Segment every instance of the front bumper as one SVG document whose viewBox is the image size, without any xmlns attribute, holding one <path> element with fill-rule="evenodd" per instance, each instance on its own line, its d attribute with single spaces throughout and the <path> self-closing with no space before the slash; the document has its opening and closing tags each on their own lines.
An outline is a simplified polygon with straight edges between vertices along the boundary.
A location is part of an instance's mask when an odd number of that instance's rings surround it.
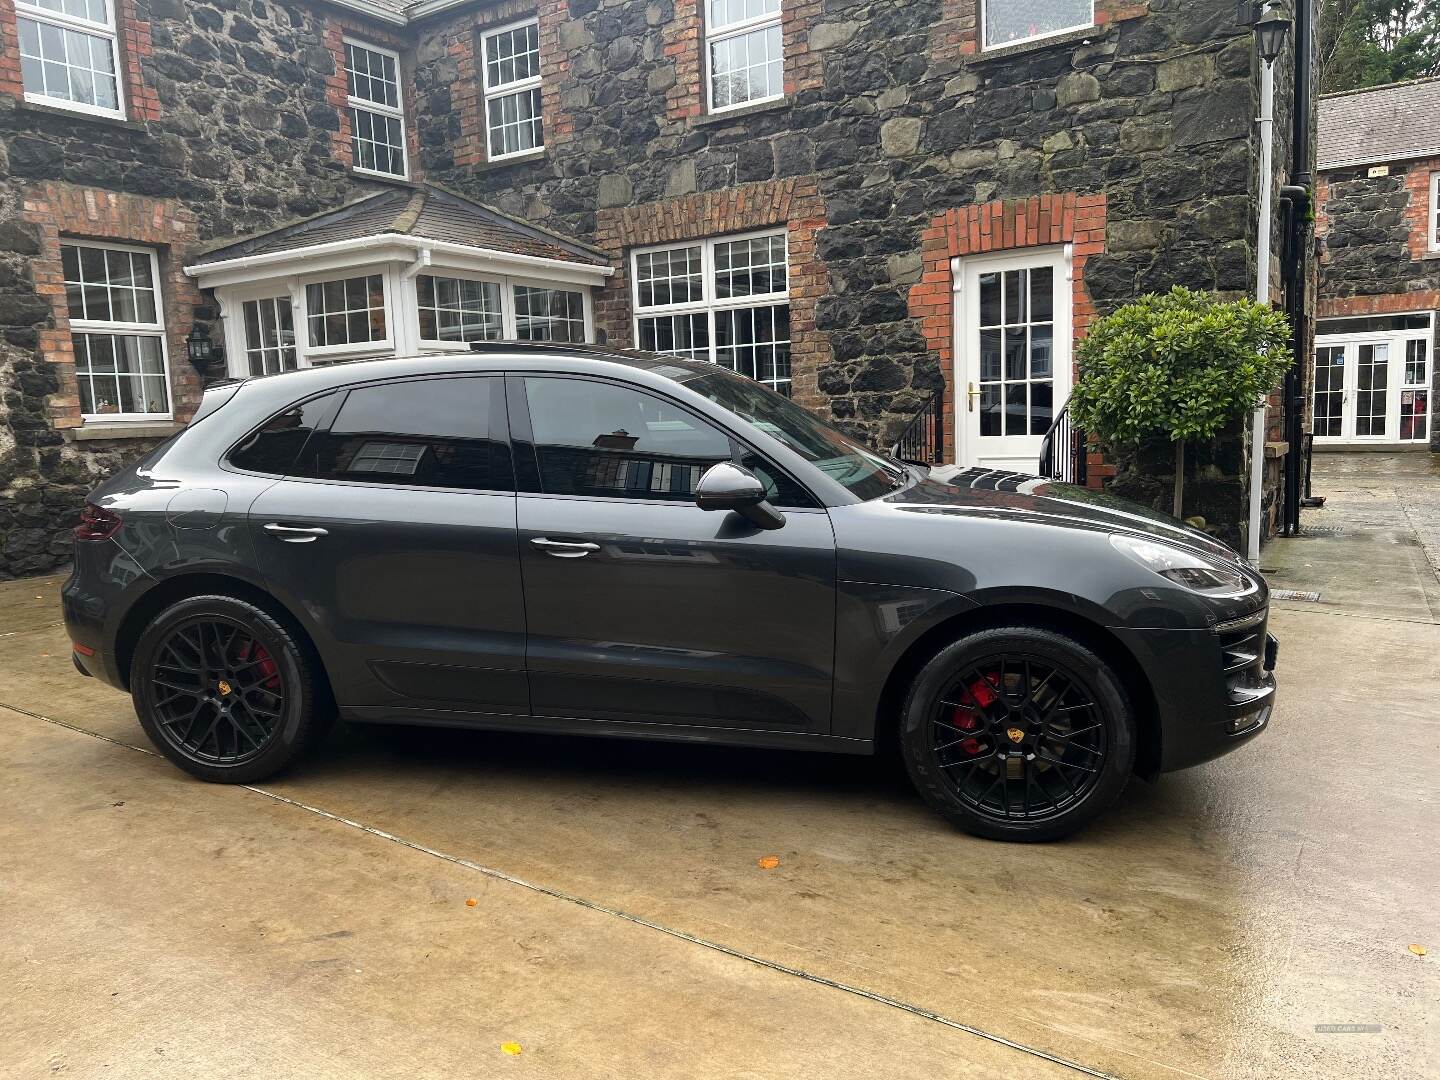
<svg viewBox="0 0 1440 1080">
<path fill-rule="evenodd" d="M 1167 772 L 1195 766 L 1234 750 L 1264 732 L 1273 717 L 1276 688 L 1274 669 L 1278 655 L 1278 642 L 1267 630 L 1268 610 L 1209 630 L 1116 630 L 1140 663 L 1154 693 L 1159 733 L 1158 771 Z"/>
</svg>

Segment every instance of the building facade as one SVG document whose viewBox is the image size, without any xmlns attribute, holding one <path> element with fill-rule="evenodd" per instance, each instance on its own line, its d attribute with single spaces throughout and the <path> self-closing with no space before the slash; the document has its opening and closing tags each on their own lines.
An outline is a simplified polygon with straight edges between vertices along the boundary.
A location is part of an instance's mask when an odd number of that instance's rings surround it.
<svg viewBox="0 0 1440 1080">
<path fill-rule="evenodd" d="M 39 572 L 66 559 L 69 522 L 97 479 L 183 423 L 197 401 L 202 378 L 186 358 L 194 332 L 224 348 L 219 374 L 243 375 L 503 337 L 595 340 L 713 360 L 785 392 L 876 444 L 887 445 L 924 404 L 940 401 L 947 461 L 1030 469 L 1073 381 L 1073 343 L 1100 311 L 1175 283 L 1237 296 L 1253 294 L 1259 184 L 1258 142 L 1259 60 L 1231 0 L 476 0 L 0 0 L 0 575 Z M 1240 430 L 1191 459 L 1187 506 L 1236 544 L 1245 520 L 1248 438 Z M 1097 455 L 1090 480 L 1162 505 L 1170 482 L 1137 462 L 1122 475 Z M 1278 64 L 1277 161 L 1288 161 L 1290 64 Z"/>
<path fill-rule="evenodd" d="M 1440 310 L 1440 80 L 1430 79 L 1323 97 L 1320 102 L 1317 233 L 1322 247 L 1311 425 L 1317 449 L 1440 449 L 1440 404 L 1434 358 L 1436 312 Z"/>
</svg>

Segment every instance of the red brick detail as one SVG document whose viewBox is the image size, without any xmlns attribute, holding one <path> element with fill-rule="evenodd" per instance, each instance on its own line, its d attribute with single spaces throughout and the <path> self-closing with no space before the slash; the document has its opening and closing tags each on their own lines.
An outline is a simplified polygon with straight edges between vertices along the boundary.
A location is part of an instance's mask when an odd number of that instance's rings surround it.
<svg viewBox="0 0 1440 1080">
<path fill-rule="evenodd" d="M 939 356 L 946 385 L 945 460 L 955 460 L 954 431 L 953 287 L 951 259 L 1021 248 L 1072 244 L 1072 311 L 1074 340 L 1082 338 L 1095 317 L 1095 308 L 1085 283 L 1084 269 L 1089 258 L 1104 252 L 1108 204 L 1104 193 L 1084 195 L 1071 192 L 1010 201 L 997 201 L 951 210 L 933 219 L 921 235 L 923 267 L 921 280 L 909 290 L 909 314 L 918 320 L 929 348 Z M 1115 472 L 1111 466 L 1098 460 L 1089 471 L 1092 487 Z"/>
<path fill-rule="evenodd" d="M 980 35 L 980 5 L 987 0 L 941 0 L 941 16 L 931 32 L 931 54 L 940 59 L 953 59 L 975 55 L 982 51 Z M 1094 26 L 1104 27 L 1149 14 L 1149 0 L 1095 0 Z M 1038 47 L 1043 45 L 1043 41 L 1033 43 Z"/>
<path fill-rule="evenodd" d="M 703 0 L 675 0 L 673 17 L 664 32 L 664 54 L 672 59 L 675 66 L 676 82 L 666 94 L 667 117 L 681 121 L 706 113 Z M 821 55 L 810 50 L 810 28 L 823 10 L 822 0 L 781 0 L 781 30 L 783 46 L 783 83 L 786 96 L 791 97 L 802 91 L 820 88 L 823 84 L 823 63 Z"/>
<path fill-rule="evenodd" d="M 38 227 L 42 251 L 30 261 L 35 293 L 51 303 L 53 328 L 40 331 L 40 346 L 45 360 L 56 365 L 60 390 L 47 401 L 48 414 L 56 430 L 81 426 L 82 421 L 60 251 L 62 237 L 128 243 L 157 250 L 171 380 L 172 406 L 176 420 L 188 420 L 200 398 L 200 384 L 188 361 L 185 340 L 192 327 L 195 307 L 203 302 L 202 294 L 183 269 L 199 240 L 196 214 L 174 199 L 159 199 L 51 182 L 24 190 L 22 218 Z"/>
<path fill-rule="evenodd" d="M 612 254 L 618 271 L 595 297 L 595 324 L 605 330 L 610 344 L 622 347 L 630 345 L 632 326 L 631 289 L 629 279 L 629 250 L 649 245 L 705 239 L 774 226 L 787 228 L 793 397 L 808 408 L 823 410 L 828 403 L 818 389 L 818 371 L 829 350 L 827 335 L 815 329 L 815 307 L 827 288 L 827 271 L 816 252 L 816 237 L 826 222 L 825 205 L 813 175 L 744 185 L 730 189 L 680 196 L 631 207 L 601 210 L 597 216 L 595 243 Z"/>
<path fill-rule="evenodd" d="M 141 17 L 136 0 L 119 0 L 117 5 L 118 53 L 117 61 L 128 119 L 136 121 L 158 120 L 161 115 L 160 103 L 152 82 L 145 73 L 153 54 L 150 21 Z M 17 17 L 13 0 L 0 0 L 0 95 L 19 99 L 23 97 L 23 78 L 20 61 Z"/>
<path fill-rule="evenodd" d="M 1405 219 L 1409 229 L 1407 244 L 1412 260 L 1432 257 L 1430 229 L 1430 190 L 1432 173 L 1440 171 L 1440 157 L 1413 161 L 1407 165 L 1405 185 L 1409 198 Z"/>
<path fill-rule="evenodd" d="M 348 168 L 354 168 L 344 42 L 345 37 L 392 50 L 400 56 L 400 75 L 405 125 L 407 162 L 410 180 L 421 180 L 418 128 L 411 64 L 407 56 L 412 43 L 393 31 L 344 17 L 326 16 L 323 29 L 323 43 L 334 58 L 335 70 L 326 80 L 325 98 L 337 111 L 340 126 L 331 136 L 332 156 Z"/>
<path fill-rule="evenodd" d="M 1352 317 L 1422 312 L 1440 309 L 1440 289 L 1428 289 L 1399 293 L 1331 298 L 1320 298 L 1317 307 L 1317 318 Z"/>
</svg>

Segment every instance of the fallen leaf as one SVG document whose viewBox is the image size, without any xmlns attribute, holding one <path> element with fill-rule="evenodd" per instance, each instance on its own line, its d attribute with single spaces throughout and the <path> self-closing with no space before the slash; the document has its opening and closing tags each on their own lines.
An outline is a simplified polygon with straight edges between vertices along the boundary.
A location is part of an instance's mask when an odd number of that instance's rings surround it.
<svg viewBox="0 0 1440 1080">
<path fill-rule="evenodd" d="M 762 857 L 758 861 L 758 866 L 763 869 L 767 870 L 776 868 L 780 863 L 780 859 L 772 855 Z"/>
<path fill-rule="evenodd" d="M 473 898 L 467 898 L 464 904 L 468 907 L 473 907 L 477 906 L 478 901 Z"/>
<path fill-rule="evenodd" d="M 1429 952 L 1425 946 L 1418 944 L 1410 944 L 1408 947 L 1409 951 L 1418 956 L 1424 956 Z"/>
<path fill-rule="evenodd" d="M 519 1056 L 522 1052 L 522 1048 L 519 1043 L 511 1042 L 506 1042 L 501 1044 L 500 1048 L 503 1053 L 512 1056 Z"/>
</svg>

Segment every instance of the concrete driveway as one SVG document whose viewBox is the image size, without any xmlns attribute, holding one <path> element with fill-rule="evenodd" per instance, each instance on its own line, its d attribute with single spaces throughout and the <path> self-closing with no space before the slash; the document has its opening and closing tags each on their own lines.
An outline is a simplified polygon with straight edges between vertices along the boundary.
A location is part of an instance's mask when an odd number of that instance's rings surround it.
<svg viewBox="0 0 1440 1080">
<path fill-rule="evenodd" d="M 340 730 L 304 770 L 254 789 L 192 782 L 148 750 L 126 697 L 74 674 L 57 614 L 58 577 L 0 586 L 0 1076 L 551 1077 L 1433 1077 L 1440 1074 L 1440 874 L 1434 857 L 1440 740 L 1440 590 L 1416 539 L 1353 544 L 1421 551 L 1404 610 L 1370 611 L 1363 602 L 1277 602 L 1272 626 L 1281 638 L 1282 699 L 1270 733 L 1228 759 L 1131 789 L 1100 825 L 1073 842 L 1037 847 L 987 843 L 952 831 L 921 806 L 890 765 L 869 760 L 488 734 Z M 1286 588 L 1300 588 L 1323 548 L 1319 536 L 1267 549 Z"/>
</svg>

